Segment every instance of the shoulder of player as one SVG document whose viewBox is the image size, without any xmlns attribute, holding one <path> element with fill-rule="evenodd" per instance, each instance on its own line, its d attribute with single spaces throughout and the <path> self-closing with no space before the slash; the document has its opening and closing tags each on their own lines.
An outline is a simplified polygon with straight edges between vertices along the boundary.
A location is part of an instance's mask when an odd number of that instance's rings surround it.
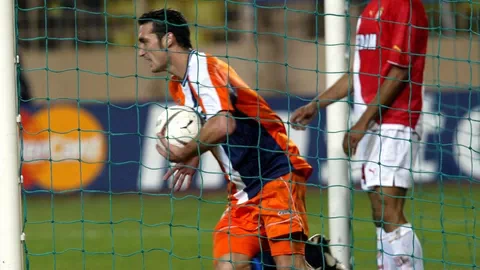
<svg viewBox="0 0 480 270">
<path fill-rule="evenodd" d="M 214 66 L 223 61 L 220 60 L 215 56 L 209 53 L 196 51 L 196 53 L 194 53 L 191 59 L 192 63 L 196 63 L 197 66 L 201 68 L 202 66 L 204 67 L 206 67 Z"/>
<path fill-rule="evenodd" d="M 216 73 L 223 72 L 227 71 L 229 67 L 227 63 L 224 61 L 213 55 L 207 54 L 206 55 L 206 62 L 209 73 Z"/>
<path fill-rule="evenodd" d="M 382 1 L 382 5 L 384 9 L 384 12 L 388 14 L 394 14 L 398 15 L 398 13 L 402 10 L 409 12 L 410 12 L 411 10 L 414 15 L 418 9 L 419 5 L 423 7 L 423 4 L 421 0 L 388 0 L 386 1 Z"/>
<path fill-rule="evenodd" d="M 228 65 L 226 63 L 215 56 L 206 53 L 202 53 L 202 59 L 197 60 L 199 61 L 198 66 L 196 70 L 192 70 L 191 72 L 196 73 L 191 77 L 195 77 L 200 84 L 204 84 L 212 86 L 217 86 L 224 85 L 224 81 L 228 69 Z"/>
<path fill-rule="evenodd" d="M 394 21 L 399 20 L 404 22 L 408 21 L 408 23 L 421 27 L 428 27 L 428 18 L 423 4 L 421 0 L 398 0 L 394 1 L 390 0 L 388 10 L 386 7 L 384 11 L 387 11 L 389 18 Z"/>
<path fill-rule="evenodd" d="M 420 0 L 382 0 L 380 4 L 386 8 L 388 7 L 390 8 L 394 8 L 396 7 L 405 5 L 408 6 L 412 4 L 415 4 L 416 1 L 422 1 Z M 373 1 L 375 0 L 371 0 Z"/>
</svg>

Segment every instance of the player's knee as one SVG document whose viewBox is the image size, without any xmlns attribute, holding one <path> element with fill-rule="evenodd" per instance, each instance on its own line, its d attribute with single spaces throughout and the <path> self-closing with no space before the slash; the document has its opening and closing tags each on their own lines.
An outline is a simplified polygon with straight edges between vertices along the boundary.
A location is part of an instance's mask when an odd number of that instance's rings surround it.
<svg viewBox="0 0 480 270">
<path fill-rule="evenodd" d="M 236 253 L 232 253 L 234 254 L 227 254 L 221 257 L 215 261 L 215 270 L 250 270 L 251 259 L 247 255 Z"/>
<path fill-rule="evenodd" d="M 386 193 L 381 194 L 377 194 L 371 201 L 372 211 L 372 215 L 373 221 L 376 227 L 383 227 L 385 223 L 390 224 L 395 224 L 401 220 L 399 219 L 403 219 L 403 213 L 404 197 L 401 197 L 396 194 L 390 195 Z"/>
<path fill-rule="evenodd" d="M 307 269 L 305 261 L 304 255 L 298 254 L 294 254 L 290 255 L 286 255 L 274 256 L 274 260 L 276 265 L 277 270 L 286 269 Z"/>
</svg>

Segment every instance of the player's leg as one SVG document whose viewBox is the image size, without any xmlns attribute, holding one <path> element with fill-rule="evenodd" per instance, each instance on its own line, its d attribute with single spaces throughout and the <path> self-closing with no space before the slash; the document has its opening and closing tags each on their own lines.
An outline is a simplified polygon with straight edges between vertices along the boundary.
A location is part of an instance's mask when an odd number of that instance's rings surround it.
<svg viewBox="0 0 480 270">
<path fill-rule="evenodd" d="M 362 140 L 359 143 L 357 147 L 357 153 L 355 157 L 355 160 L 362 163 L 361 174 L 361 181 L 362 189 L 370 192 L 368 193 L 372 209 L 372 219 L 376 229 L 377 249 L 377 265 L 378 269 L 391 270 L 396 270 L 392 257 L 387 254 L 392 254 L 390 245 L 386 240 L 386 233 L 383 228 L 381 221 L 377 221 L 375 207 L 378 200 L 378 194 L 374 191 L 372 187 L 367 184 L 367 177 L 369 184 L 372 180 L 371 171 L 366 171 L 366 166 L 372 157 L 378 159 L 378 153 L 372 154 L 374 151 L 378 151 L 378 137 L 372 134 L 366 134 Z"/>
<path fill-rule="evenodd" d="M 388 239 L 388 234 L 384 228 L 388 220 L 392 220 L 385 216 L 383 213 L 393 213 L 394 211 L 387 210 L 387 204 L 390 205 L 397 203 L 387 199 L 382 201 L 382 197 L 375 188 L 369 195 L 370 200 L 372 209 L 372 217 L 374 224 L 376 228 L 377 248 L 377 263 L 378 269 L 389 270 L 397 270 L 396 265 L 393 256 L 392 257 L 393 251 L 392 247 Z M 385 187 L 383 191 L 385 193 Z M 384 198 L 389 196 L 383 196 Z"/>
<path fill-rule="evenodd" d="M 385 253 L 383 254 L 384 262 L 383 269 L 417 269 L 423 269 L 422 253 L 422 248 L 416 235 L 413 231 L 404 214 L 405 195 L 412 184 L 411 170 L 410 169 L 415 161 L 418 150 L 418 142 L 408 130 L 382 130 L 382 136 L 375 136 L 376 142 L 370 150 L 370 157 L 367 159 L 374 162 L 366 162 L 364 169 L 365 179 L 364 188 L 373 191 L 370 195 L 370 199 L 371 203 L 374 222 L 377 227 L 377 233 L 381 235 L 381 242 L 377 242 L 382 246 Z"/>
<path fill-rule="evenodd" d="M 247 206 L 242 207 L 242 211 L 235 211 L 239 209 L 234 206 L 234 209 L 227 209 L 218 223 L 214 231 L 213 238 L 213 251 L 215 270 L 250 270 L 253 257 L 258 254 L 262 246 L 269 246 L 265 238 L 261 239 L 265 234 L 261 227 L 251 222 L 246 222 L 246 217 L 250 212 L 257 211 L 255 207 Z"/>
<path fill-rule="evenodd" d="M 422 270 L 423 266 L 422 257 L 423 257 L 421 244 L 411 226 L 404 215 L 403 211 L 404 199 L 408 189 L 396 187 L 385 187 L 377 186 L 371 198 L 373 214 L 374 219 L 376 223 L 383 223 L 381 242 L 382 247 L 384 251 L 384 269 L 418 269 Z"/>
<path fill-rule="evenodd" d="M 407 189 L 399 187 L 375 186 L 373 192 L 369 196 L 371 203 L 374 222 L 377 227 L 383 228 L 384 232 L 388 233 L 393 231 L 399 227 L 400 225 L 408 223 L 403 210 Z"/>
<path fill-rule="evenodd" d="M 307 267 L 304 254 L 305 250 L 305 243 L 307 240 L 301 232 L 297 232 L 290 235 L 286 235 L 275 239 L 271 239 L 269 242 L 270 248 L 276 253 L 272 254 L 277 269 L 290 269 L 307 270 Z"/>
<path fill-rule="evenodd" d="M 238 253 L 233 253 L 229 254 L 226 254 L 216 259 L 215 266 L 215 270 L 251 270 L 251 264 L 250 259 L 247 255 Z"/>
<path fill-rule="evenodd" d="M 261 203 L 260 216 L 263 222 L 269 242 L 270 251 L 275 261 L 277 269 L 293 269 L 306 269 L 305 256 L 305 243 L 308 239 L 308 226 L 306 214 L 305 199 L 305 179 L 295 174 L 289 174 L 265 185 L 261 194 Z"/>
</svg>

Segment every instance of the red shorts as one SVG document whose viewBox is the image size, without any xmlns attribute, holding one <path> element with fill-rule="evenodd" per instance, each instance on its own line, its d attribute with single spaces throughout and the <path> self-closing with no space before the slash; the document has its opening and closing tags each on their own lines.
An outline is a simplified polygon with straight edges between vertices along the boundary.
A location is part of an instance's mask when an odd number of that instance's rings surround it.
<svg viewBox="0 0 480 270">
<path fill-rule="evenodd" d="M 290 234 L 296 233 L 305 237 L 308 235 L 308 229 L 305 202 L 306 181 L 304 177 L 293 174 L 289 174 L 267 183 L 257 195 L 241 205 L 232 205 L 226 209 L 223 215 L 215 228 L 213 236 L 213 253 L 214 259 L 218 259 L 224 255 L 234 253 L 245 254 L 251 259 L 261 251 L 269 250 L 273 256 L 297 254 L 304 254 L 304 242 L 292 238 Z"/>
</svg>

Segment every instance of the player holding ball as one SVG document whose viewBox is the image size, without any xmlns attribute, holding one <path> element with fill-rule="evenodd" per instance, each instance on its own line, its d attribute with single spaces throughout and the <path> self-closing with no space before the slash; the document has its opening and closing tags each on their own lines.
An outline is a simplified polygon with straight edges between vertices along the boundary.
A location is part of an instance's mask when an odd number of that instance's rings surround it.
<svg viewBox="0 0 480 270">
<path fill-rule="evenodd" d="M 190 38 L 190 31 L 186 20 L 180 12 L 170 9 L 162 9 L 143 14 L 139 19 L 139 55 L 149 63 L 151 71 L 155 73 L 166 71 L 171 75 L 169 89 L 171 95 L 177 105 L 195 108 L 203 115 L 206 120 L 199 132 L 196 140 L 191 140 L 181 147 L 168 143 L 163 134 L 159 134 L 160 145 L 156 148 L 165 159 L 178 164 L 164 176 L 166 180 L 174 173 L 174 184 L 186 175 L 192 180 L 199 163 L 199 156 L 206 151 L 212 151 L 228 180 L 228 205 L 215 229 L 213 237 L 213 255 L 216 269 L 250 269 L 250 261 L 261 251 L 269 250 L 278 269 L 308 269 L 304 258 L 306 241 L 309 233 L 305 205 L 305 184 L 312 171 L 312 167 L 300 156 L 298 148 L 287 136 L 285 126 L 280 118 L 256 92 L 249 88 L 231 67 L 216 57 L 193 50 Z"/>
<path fill-rule="evenodd" d="M 345 136 L 343 146 L 345 153 L 350 156 L 355 156 L 355 162 L 362 162 L 362 188 L 368 191 L 373 213 L 373 219 L 377 232 L 377 259 L 378 269 L 389 270 L 423 270 L 423 266 L 421 245 L 411 225 L 407 220 L 403 211 L 406 194 L 413 182 L 411 169 L 416 160 L 421 133 L 420 115 L 422 111 L 422 87 L 428 36 L 428 20 L 421 0 L 371 0 L 358 20 L 353 69 L 353 89 L 351 87 L 350 74 L 346 74 L 330 88 L 319 95 L 317 99 L 295 111 L 291 117 L 291 122 L 296 125 L 295 129 L 303 129 L 316 115 L 319 109 L 345 97 L 353 90 L 354 108 L 356 123 Z"/>
</svg>

